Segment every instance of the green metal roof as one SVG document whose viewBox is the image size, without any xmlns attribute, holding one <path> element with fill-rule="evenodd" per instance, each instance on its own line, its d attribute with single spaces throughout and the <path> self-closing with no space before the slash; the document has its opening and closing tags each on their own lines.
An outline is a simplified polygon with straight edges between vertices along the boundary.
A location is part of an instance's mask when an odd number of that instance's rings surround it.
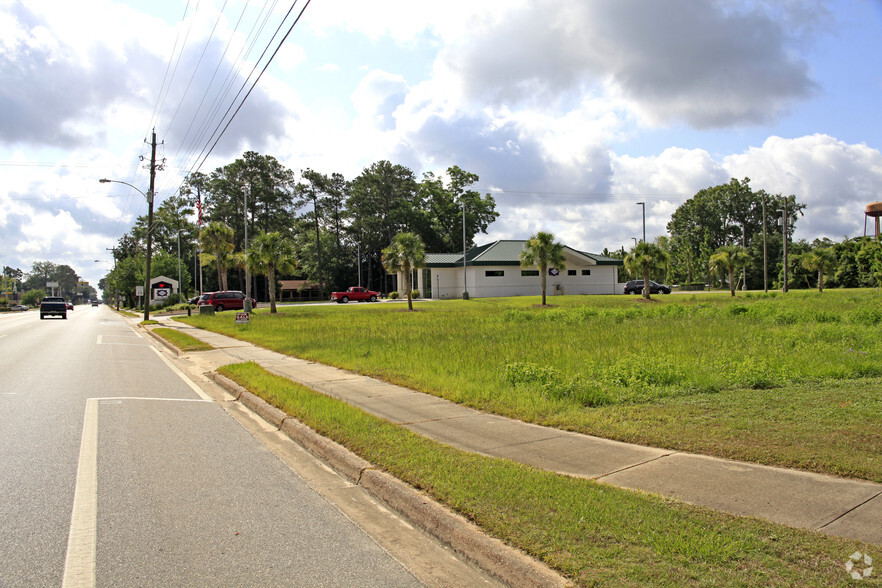
<svg viewBox="0 0 882 588">
<path fill-rule="evenodd" d="M 524 248 L 527 240 L 502 240 L 475 247 L 466 251 L 466 261 L 468 265 L 478 266 L 501 265 L 520 265 L 520 254 Z M 459 253 L 427 253 L 426 258 L 426 267 L 454 267 L 463 265 L 463 255 Z M 569 247 L 564 247 L 571 252 L 594 260 L 597 265 L 623 265 L 622 261 L 618 259 L 580 251 Z"/>
</svg>

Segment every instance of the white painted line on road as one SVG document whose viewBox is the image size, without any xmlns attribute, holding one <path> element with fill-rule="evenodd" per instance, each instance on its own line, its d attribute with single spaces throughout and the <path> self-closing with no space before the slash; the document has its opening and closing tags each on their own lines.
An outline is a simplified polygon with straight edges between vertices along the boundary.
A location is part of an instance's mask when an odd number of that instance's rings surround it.
<svg viewBox="0 0 882 588">
<path fill-rule="evenodd" d="M 102 335 L 98 335 L 97 338 L 97 345 L 102 345 Z"/>
<path fill-rule="evenodd" d="M 95 586 L 95 573 L 97 522 L 97 482 L 98 406 L 105 401 L 139 400 L 189 402 L 206 402 L 206 400 L 166 398 L 112 397 L 108 398 L 91 398 L 87 399 L 76 479 L 76 482 L 62 588 L 91 588 Z"/>
<path fill-rule="evenodd" d="M 151 349 L 165 362 L 168 367 L 186 383 L 202 399 L 206 401 L 213 401 L 213 399 L 209 396 L 176 366 L 172 363 L 157 349 L 151 346 Z"/>
<path fill-rule="evenodd" d="M 96 398 L 87 399 L 77 473 L 74 500 L 63 580 L 63 588 L 93 587 L 95 583 L 96 523 L 97 495 L 97 425 L 98 403 Z"/>
</svg>

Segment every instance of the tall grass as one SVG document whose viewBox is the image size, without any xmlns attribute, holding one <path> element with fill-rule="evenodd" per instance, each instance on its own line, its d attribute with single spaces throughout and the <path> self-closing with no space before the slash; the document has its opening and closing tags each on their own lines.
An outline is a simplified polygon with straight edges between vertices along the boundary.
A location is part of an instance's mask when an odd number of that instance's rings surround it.
<svg viewBox="0 0 882 588">
<path fill-rule="evenodd" d="M 713 294 L 659 296 L 650 304 L 625 296 L 552 297 L 555 308 L 537 308 L 538 298 L 488 299 L 419 304 L 415 313 L 390 304 L 361 307 L 292 307 L 274 315 L 259 313 L 248 327 L 236 327 L 229 316 L 195 316 L 184 321 L 252 341 L 282 352 L 378 377 L 481 409 L 543 424 L 620 439 L 742 458 L 747 448 L 732 449 L 732 431 L 706 427 L 690 444 L 668 437 L 664 425 L 648 425 L 660 405 L 700 422 L 692 399 L 726 395 L 728 408 L 741 420 L 771 397 L 788 399 L 791 387 L 811 390 L 794 409 L 804 423 L 794 437 L 769 441 L 778 445 L 798 443 L 813 451 L 818 428 L 837 425 L 815 414 L 816 404 L 825 402 L 824 388 L 835 383 L 882 377 L 882 297 L 877 291 L 824 291 L 730 296 Z M 806 455 L 794 460 L 773 449 L 760 455 L 759 461 L 882 479 L 882 463 L 869 472 L 842 467 L 843 456 L 818 463 Z M 873 440 L 866 451 L 882 451 L 882 427 L 873 424 L 861 434 Z M 882 399 L 865 393 L 861 400 L 877 413 Z M 736 427 L 728 415 L 719 415 L 713 427 Z M 636 421 L 615 423 L 613 415 L 635 415 Z M 842 430 L 865 420 L 856 412 L 854 421 L 841 423 Z"/>
</svg>

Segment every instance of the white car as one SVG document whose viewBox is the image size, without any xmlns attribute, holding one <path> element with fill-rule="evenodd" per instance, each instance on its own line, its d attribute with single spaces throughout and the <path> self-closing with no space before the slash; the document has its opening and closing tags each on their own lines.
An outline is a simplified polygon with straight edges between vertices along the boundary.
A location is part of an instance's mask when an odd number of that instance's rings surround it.
<svg viewBox="0 0 882 588">
<path fill-rule="evenodd" d="M 10 308 L 11 311 L 25 311 L 29 310 L 29 307 L 25 305 L 18 304 L 16 305 L 12 305 Z"/>
</svg>

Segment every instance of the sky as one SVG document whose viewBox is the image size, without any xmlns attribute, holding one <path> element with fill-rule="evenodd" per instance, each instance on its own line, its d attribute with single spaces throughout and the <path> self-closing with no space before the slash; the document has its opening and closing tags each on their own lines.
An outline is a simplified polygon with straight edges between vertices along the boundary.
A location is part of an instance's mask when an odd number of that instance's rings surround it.
<svg viewBox="0 0 882 588">
<path fill-rule="evenodd" d="M 882 0 L 448 0 L 440 4 L 407 0 L 320 0 L 296 2 L 224 0 L 0 1 L 0 264 L 29 271 L 36 260 L 69 265 L 94 287 L 113 265 L 110 249 L 147 209 L 149 139 L 155 128 L 163 167 L 156 179 L 156 205 L 176 192 L 189 171 L 208 173 L 251 150 L 274 157 L 296 173 L 307 168 L 352 179 L 379 159 L 440 176 L 452 164 L 480 176 L 476 189 L 494 196 L 500 216 L 476 242 L 527 238 L 541 229 L 565 244 L 592 253 L 632 246 L 643 235 L 644 209 L 647 240 L 664 234 L 672 213 L 699 190 L 749 176 L 752 189 L 793 196 L 806 205 L 794 238 L 839 240 L 864 234 L 864 206 L 882 199 L 882 67 Z M 263 67 L 268 66 L 219 139 L 222 130 Z M 141 192 L 122 184 L 99 184 L 99 177 L 129 182 Z"/>
</svg>

